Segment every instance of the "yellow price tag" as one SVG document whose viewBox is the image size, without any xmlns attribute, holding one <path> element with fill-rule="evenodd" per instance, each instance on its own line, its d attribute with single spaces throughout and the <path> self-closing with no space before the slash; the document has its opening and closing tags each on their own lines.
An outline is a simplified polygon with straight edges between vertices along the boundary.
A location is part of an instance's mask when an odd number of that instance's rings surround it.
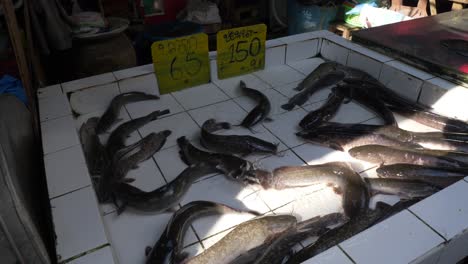
<svg viewBox="0 0 468 264">
<path fill-rule="evenodd" d="M 168 40 L 154 42 L 151 47 L 152 53 L 153 63 L 158 82 L 160 93 L 164 94 L 207 83 L 210 81 L 210 66 L 208 52 L 208 38 L 206 34 L 201 33 L 194 35 Z"/>
<path fill-rule="evenodd" d="M 218 78 L 222 79 L 245 74 L 264 69 L 265 65 L 265 47 L 267 28 L 264 24 L 250 26 L 225 30 L 218 32 L 217 37 L 217 56 Z"/>
</svg>

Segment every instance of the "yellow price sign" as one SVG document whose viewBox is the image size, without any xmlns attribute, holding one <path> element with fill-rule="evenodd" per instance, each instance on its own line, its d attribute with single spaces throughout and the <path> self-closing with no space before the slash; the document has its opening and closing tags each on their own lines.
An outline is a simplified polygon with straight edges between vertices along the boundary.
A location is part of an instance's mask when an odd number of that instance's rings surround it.
<svg viewBox="0 0 468 264">
<path fill-rule="evenodd" d="M 218 78 L 222 79 L 254 72 L 265 68 L 265 47 L 267 28 L 265 24 L 260 24 L 251 26 L 244 27 L 225 30 L 218 32 L 217 37 L 217 56 Z"/>
<path fill-rule="evenodd" d="M 164 94 L 207 83 L 210 81 L 210 66 L 208 52 L 208 38 L 206 34 L 202 33 L 174 39 L 154 42 L 151 47 L 152 53 L 153 63 L 158 82 L 160 93 Z"/>
</svg>

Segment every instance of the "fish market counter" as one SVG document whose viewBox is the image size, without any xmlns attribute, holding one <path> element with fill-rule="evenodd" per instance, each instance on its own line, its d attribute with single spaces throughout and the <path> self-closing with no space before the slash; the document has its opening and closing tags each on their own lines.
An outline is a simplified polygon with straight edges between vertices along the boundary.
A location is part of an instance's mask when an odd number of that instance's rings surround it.
<svg viewBox="0 0 468 264">
<path fill-rule="evenodd" d="M 281 107 L 299 92 L 293 89 L 323 62 L 328 61 L 362 70 L 399 95 L 424 106 L 432 106 L 434 111 L 445 116 L 468 121 L 468 111 L 464 111 L 468 97 L 466 89 L 334 35 L 327 31 L 318 31 L 267 41 L 265 70 L 219 81 L 216 71 L 216 54 L 211 54 L 211 83 L 160 96 L 160 100 L 144 100 L 123 104 L 115 123 L 107 131 L 99 135 L 100 142 L 105 143 L 113 130 L 123 123 L 143 117 L 155 111 L 168 109 L 169 113 L 148 122 L 131 133 L 124 144 L 130 145 L 161 131 L 170 130 L 171 133 L 158 151 L 136 166 L 129 166 L 126 178 L 135 180 L 127 183 L 147 193 L 173 182 L 187 167 L 179 153 L 182 137 L 188 139 L 184 142 L 202 150 L 199 139 L 202 125 L 209 119 L 232 124 L 232 128 L 216 132 L 223 135 L 249 135 L 277 145 L 277 154 L 252 154 L 239 156 L 258 169 L 268 173 L 279 167 L 313 165 L 339 161 L 346 162 L 364 178 L 376 178 L 378 164 L 357 160 L 347 153 L 307 142 L 295 134 L 302 129 L 297 125 L 308 113 L 319 109 L 329 100 L 330 88 L 316 92 L 304 103 L 289 111 Z M 218 173 L 195 179 L 181 199 L 176 201 L 176 207 L 163 213 L 142 212 L 129 206 L 120 213 L 112 203 L 100 204 L 93 183 L 99 180 L 87 164 L 83 147 L 87 142 L 79 130 L 94 117 L 101 117 L 113 98 L 121 94 L 137 91 L 159 96 L 158 84 L 151 64 L 42 88 L 38 92 L 43 150 L 48 187 L 55 229 L 57 254 L 61 263 L 110 263 L 133 264 L 146 263 L 148 247 L 153 247 L 160 238 L 175 210 L 194 201 L 210 201 L 226 205 L 242 212 L 225 209 L 224 212 L 196 218 L 187 228 L 183 240 L 183 250 L 190 258 L 205 251 L 257 214 L 266 215 L 294 215 L 300 221 L 343 211 L 343 189 L 325 184 L 316 184 L 306 187 L 277 190 L 237 181 Z M 468 178 L 465 178 L 344 241 L 309 259 L 304 263 L 455 263 L 468 255 Z M 237 126 L 256 105 L 256 101 L 245 95 L 239 86 L 241 80 L 249 87 L 260 91 L 269 99 L 271 106 L 269 117 L 272 121 L 265 121 L 248 129 Z M 352 100 L 343 104 L 331 121 L 339 123 L 381 125 L 383 121 L 376 114 Z M 416 132 L 438 131 L 395 113 L 395 120 L 400 128 Z M 379 200 L 394 205 L 398 200 L 397 196 L 377 194 L 370 199 L 369 207 L 374 208 Z M 293 246 L 298 251 L 315 241 L 317 237 L 311 237 Z M 256 239 L 242 240 L 241 236 L 236 242 L 224 244 L 234 249 Z M 100 161 L 98 156 L 88 158 L 88 164 Z M 176 191 L 168 187 L 165 192 Z"/>
</svg>

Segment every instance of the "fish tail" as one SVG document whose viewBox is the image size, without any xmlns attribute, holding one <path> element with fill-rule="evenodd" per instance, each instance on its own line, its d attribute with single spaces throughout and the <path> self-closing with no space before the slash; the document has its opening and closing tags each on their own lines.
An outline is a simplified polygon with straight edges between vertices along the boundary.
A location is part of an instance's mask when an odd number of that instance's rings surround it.
<svg viewBox="0 0 468 264">
<path fill-rule="evenodd" d="M 240 88 L 242 89 L 247 88 L 246 84 L 242 79 L 240 82 Z"/>
<path fill-rule="evenodd" d="M 170 130 L 166 130 L 162 131 L 163 136 L 167 137 L 171 135 L 172 133 L 172 131 Z"/>
<path fill-rule="evenodd" d="M 168 109 L 164 109 L 166 110 L 159 111 L 158 117 L 159 116 L 165 115 L 170 113 L 170 110 Z"/>
<path fill-rule="evenodd" d="M 289 111 L 293 109 L 295 105 L 290 103 L 288 103 L 281 105 L 281 108 L 285 110 Z"/>
</svg>

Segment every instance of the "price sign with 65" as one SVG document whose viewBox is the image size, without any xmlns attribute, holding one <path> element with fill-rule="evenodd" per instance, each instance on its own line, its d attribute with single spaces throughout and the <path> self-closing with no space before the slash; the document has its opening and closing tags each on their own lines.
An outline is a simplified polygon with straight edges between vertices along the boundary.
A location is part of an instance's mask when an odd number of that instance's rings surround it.
<svg viewBox="0 0 468 264">
<path fill-rule="evenodd" d="M 164 94 L 180 90 L 185 88 L 208 83 L 210 79 L 210 70 L 208 52 L 208 39 L 207 34 L 198 34 L 174 39 L 154 42 L 151 47 L 154 67 L 158 82 L 160 93 Z"/>
<path fill-rule="evenodd" d="M 217 35 L 217 56 L 218 78 L 222 79 L 249 73 L 263 69 L 265 66 L 265 46 L 267 27 L 263 24 L 220 31 Z"/>
</svg>

